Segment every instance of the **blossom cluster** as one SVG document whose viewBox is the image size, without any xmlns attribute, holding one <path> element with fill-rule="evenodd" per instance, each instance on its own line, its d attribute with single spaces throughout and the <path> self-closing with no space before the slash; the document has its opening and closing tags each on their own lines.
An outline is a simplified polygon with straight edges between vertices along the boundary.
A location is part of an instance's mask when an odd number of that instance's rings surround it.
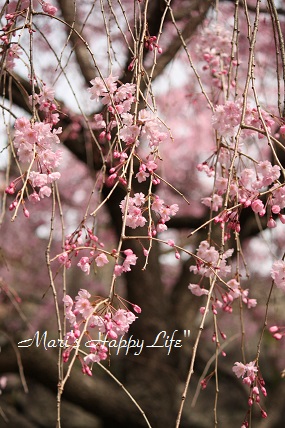
<svg viewBox="0 0 285 428">
<path fill-rule="evenodd" d="M 91 229 L 82 225 L 72 234 L 66 237 L 64 248 L 64 252 L 58 255 L 57 258 L 60 264 L 68 269 L 71 267 L 73 257 L 77 258 L 80 253 L 89 251 L 89 256 L 81 256 L 77 264 L 77 265 L 86 275 L 90 275 L 90 270 L 92 263 L 95 263 L 98 268 L 102 267 L 109 263 L 108 256 L 114 257 L 117 261 L 114 268 L 114 274 L 119 277 L 122 273 L 130 271 L 132 266 L 136 265 L 137 257 L 130 248 L 123 251 L 124 256 L 125 256 L 122 264 L 118 264 L 118 255 L 116 250 L 114 249 L 110 252 L 104 250 L 104 243 L 100 242 L 98 237 L 93 232 Z"/>
<path fill-rule="evenodd" d="M 6 23 L 0 30 L 1 33 L 0 38 L 0 59 L 2 55 L 4 63 L 5 68 L 10 71 L 15 67 L 15 59 L 19 58 L 23 51 L 18 42 L 13 41 L 12 37 L 16 35 L 15 27 L 17 27 L 16 22 L 18 19 L 22 19 L 22 15 L 23 11 L 29 7 L 30 5 L 28 0 L 21 0 L 17 5 L 16 11 L 15 8 L 16 2 L 11 2 L 9 9 L 9 13 L 5 14 Z M 55 15 L 57 11 L 56 7 L 49 3 L 44 1 L 40 2 L 43 11 L 51 16 Z M 34 31 L 25 23 L 22 27 L 20 26 L 18 27 L 22 29 L 26 28 L 29 32 Z M 35 6 L 36 4 L 32 5 Z"/>
<path fill-rule="evenodd" d="M 51 184 L 60 178 L 60 173 L 54 170 L 60 165 L 62 154 L 62 150 L 54 150 L 54 146 L 60 143 L 58 135 L 61 133 L 61 128 L 53 129 L 53 125 L 58 122 L 58 115 L 53 113 L 55 107 L 52 96 L 53 91 L 47 92 L 41 92 L 37 99 L 40 104 L 40 108 L 46 112 L 46 120 L 43 122 L 33 122 L 24 117 L 16 118 L 15 125 L 15 130 L 13 142 L 19 161 L 26 169 L 26 173 L 12 181 L 6 189 L 6 193 L 10 195 L 15 194 L 18 186 L 22 185 L 24 177 L 32 190 L 28 197 L 29 201 L 34 202 L 38 202 L 42 198 L 51 196 Z M 14 201 L 10 206 L 10 210 L 16 209 L 20 195 L 19 190 Z M 29 216 L 27 209 L 25 209 L 26 216 Z"/>
<path fill-rule="evenodd" d="M 102 140 L 111 140 L 111 131 L 116 127 L 119 140 L 123 142 L 128 146 L 134 144 L 138 147 L 139 143 L 139 136 L 144 136 L 147 140 L 151 148 L 156 147 L 168 137 L 167 133 L 162 131 L 162 126 L 157 117 L 152 113 L 144 109 L 139 112 L 137 119 L 130 112 L 132 104 L 136 101 L 135 93 L 137 85 L 128 83 L 118 86 L 118 76 L 111 75 L 104 79 L 97 77 L 91 81 L 92 87 L 87 90 L 91 93 L 91 99 L 97 101 L 101 101 L 107 108 L 109 119 L 104 118 L 103 114 L 95 114 L 93 126 L 96 129 L 101 130 L 99 138 Z"/>
<path fill-rule="evenodd" d="M 231 271 L 231 266 L 227 265 L 227 259 L 232 255 L 234 250 L 230 249 L 226 251 L 220 255 L 218 251 L 214 247 L 210 245 L 208 241 L 202 241 L 199 245 L 197 252 L 196 265 L 190 266 L 190 271 L 192 271 L 196 274 L 210 278 L 214 277 L 216 272 L 220 277 L 227 276 Z"/>
<path fill-rule="evenodd" d="M 148 209 L 143 205 L 146 203 L 147 199 L 144 194 L 142 192 L 134 194 L 134 197 L 125 198 L 121 201 L 120 206 L 123 216 L 127 208 L 126 225 L 134 229 L 138 227 L 143 227 L 147 220 L 143 215 L 143 211 Z M 166 205 L 163 199 L 161 199 L 158 195 L 154 195 L 152 198 L 151 208 L 156 214 L 159 218 L 156 229 L 151 230 L 153 234 L 167 230 L 166 222 L 170 220 L 171 216 L 173 216 L 177 213 L 179 208 L 177 204 L 173 204 L 170 206 Z"/>
<path fill-rule="evenodd" d="M 231 45 L 231 40 L 232 34 L 228 31 L 218 25 L 205 28 L 199 36 L 196 46 L 196 50 L 200 58 L 202 57 L 204 62 L 203 69 L 205 71 L 209 71 L 211 79 L 212 85 L 221 89 L 227 87 L 227 82 L 225 77 L 229 76 L 231 64 L 234 68 L 237 64 L 237 60 L 232 60 Z M 235 82 L 231 80 L 231 85 L 234 86 Z"/>
<path fill-rule="evenodd" d="M 260 409 L 261 414 L 262 418 L 267 418 L 267 413 L 261 408 L 260 403 L 260 390 L 265 398 L 267 396 L 267 392 L 265 386 L 265 382 L 262 376 L 261 376 L 259 368 L 256 366 L 256 362 L 254 361 L 247 364 L 244 364 L 240 362 L 236 362 L 232 369 L 238 378 L 243 378 L 243 383 L 250 387 L 250 392 L 248 402 L 250 408 L 255 402 Z M 243 427 L 249 427 L 247 417 L 243 423 Z"/>
<path fill-rule="evenodd" d="M 135 321 L 136 317 L 133 312 L 122 308 L 116 309 L 105 302 L 100 304 L 100 299 L 93 302 L 91 299 L 91 295 L 86 289 L 81 289 L 75 298 L 75 302 L 68 294 L 63 299 L 65 310 L 66 318 L 69 322 L 72 328 L 66 335 L 64 339 L 67 346 L 63 354 L 64 361 L 67 362 L 72 351 L 77 344 L 82 332 L 82 328 L 85 327 L 85 336 L 88 340 L 89 354 L 85 356 L 83 360 L 79 357 L 82 364 L 82 370 L 84 374 L 93 375 L 89 365 L 104 360 L 108 357 L 108 347 L 105 346 L 106 340 L 100 340 L 92 338 L 91 333 L 104 338 L 115 339 L 127 333 L 131 324 Z M 136 314 L 142 312 L 139 306 L 132 304 L 133 310 Z M 97 311 L 93 308 L 98 308 Z"/>
<path fill-rule="evenodd" d="M 279 165 L 273 165 L 268 160 L 256 162 L 252 167 L 241 167 L 241 162 L 238 162 L 234 168 L 234 174 L 229 175 L 229 171 L 231 159 L 229 152 L 225 147 L 222 147 L 217 155 L 217 162 L 215 171 L 206 163 L 197 165 L 197 169 L 204 172 L 210 177 L 215 174 L 214 193 L 209 197 L 202 198 L 201 202 L 213 211 L 218 211 L 223 205 L 223 197 L 227 194 L 229 202 L 235 205 L 240 203 L 240 208 L 228 209 L 220 212 L 215 218 L 215 223 L 220 223 L 221 227 L 228 227 L 226 238 L 230 236 L 231 229 L 239 233 L 240 230 L 239 216 L 241 208 L 251 207 L 252 211 L 262 217 L 268 212 L 268 218 L 267 225 L 270 229 L 276 227 L 276 218 L 279 218 L 282 223 L 285 223 L 285 215 L 280 212 L 285 208 L 285 188 L 279 184 L 280 169 Z M 266 201 L 261 197 L 261 193 L 270 187 Z"/>
<path fill-rule="evenodd" d="M 190 269 L 194 274 L 198 274 L 202 276 L 201 280 L 198 284 L 190 283 L 188 286 L 189 290 L 196 296 L 208 295 L 209 291 L 200 285 L 204 277 L 212 278 L 217 274 L 221 279 L 227 276 L 231 271 L 231 266 L 227 264 L 227 260 L 233 253 L 233 249 L 229 249 L 220 255 L 218 251 L 206 241 L 202 241 L 199 246 L 197 253 L 196 265 L 190 266 Z M 240 298 L 245 305 L 249 308 L 255 307 L 257 303 L 256 299 L 248 298 L 249 292 L 250 291 L 242 289 L 239 282 L 234 278 L 223 284 L 227 287 L 226 291 L 220 286 L 218 280 L 215 289 L 216 296 L 212 304 L 212 311 L 216 314 L 218 309 L 221 309 L 226 312 L 232 313 L 232 304 L 235 299 Z M 201 312 L 203 312 L 205 308 L 201 307 Z M 218 293 L 221 294 L 219 298 L 217 297 Z"/>
<path fill-rule="evenodd" d="M 219 135 L 225 138 L 232 137 L 236 134 L 237 130 L 241 123 L 243 104 L 242 100 L 234 100 L 236 101 L 227 100 L 224 104 L 216 105 L 212 117 L 213 128 L 217 131 Z M 256 129 L 243 129 L 242 134 L 242 138 L 255 135 L 258 130 L 262 131 L 258 135 L 258 139 L 263 139 L 265 130 L 272 134 L 274 130 L 275 122 L 271 115 L 262 109 L 258 112 L 257 108 L 253 107 L 247 106 L 245 110 L 244 124 Z M 261 121 L 260 113 L 262 117 Z"/>
<path fill-rule="evenodd" d="M 280 176 L 280 166 L 271 164 L 270 160 L 256 161 L 246 154 L 240 153 L 233 162 L 232 149 L 237 142 L 234 137 L 241 123 L 243 103 L 239 100 L 233 101 L 228 100 L 224 103 L 215 107 L 212 119 L 213 128 L 217 131 L 221 144 L 209 165 L 207 161 L 197 165 L 197 169 L 206 173 L 209 178 L 215 176 L 214 188 L 211 196 L 202 198 L 201 202 L 213 211 L 219 211 L 223 206 L 225 194 L 227 198 L 227 208 L 230 202 L 234 205 L 241 204 L 240 208 L 232 210 L 228 208 L 215 217 L 215 222 L 220 223 L 221 227 L 227 227 L 226 240 L 232 231 L 240 232 L 239 214 L 242 208 L 249 207 L 261 217 L 268 213 L 267 227 L 272 228 L 277 226 L 276 217 L 285 224 L 285 216 L 280 212 L 285 206 L 285 190 L 278 180 Z M 243 129 L 239 137 L 239 147 L 250 137 L 257 134 L 259 138 L 263 138 L 265 131 L 271 134 L 275 131 L 273 127 L 275 122 L 269 113 L 246 106 L 244 124 L 250 126 L 255 129 Z M 266 201 L 261 197 L 261 193 L 270 188 Z"/>
</svg>

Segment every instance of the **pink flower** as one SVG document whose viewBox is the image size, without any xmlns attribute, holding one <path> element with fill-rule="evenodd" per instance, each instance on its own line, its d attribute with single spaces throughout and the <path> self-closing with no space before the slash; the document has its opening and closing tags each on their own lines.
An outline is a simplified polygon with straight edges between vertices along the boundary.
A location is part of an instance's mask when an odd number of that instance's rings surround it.
<svg viewBox="0 0 285 428">
<path fill-rule="evenodd" d="M 264 204 L 263 203 L 260 199 L 256 199 L 256 200 L 252 202 L 251 207 L 254 212 L 257 213 L 263 212 L 264 208 Z"/>
<path fill-rule="evenodd" d="M 218 209 L 222 206 L 223 200 L 223 199 L 220 195 L 216 194 L 214 194 L 213 197 L 209 197 L 203 198 L 202 197 L 201 202 L 212 210 L 214 211 L 218 211 Z"/>
<path fill-rule="evenodd" d="M 39 192 L 39 196 L 42 198 L 46 197 L 44 196 L 49 197 L 51 194 L 51 188 L 47 186 L 44 186 L 40 188 Z"/>
<path fill-rule="evenodd" d="M 73 305 L 73 301 L 71 297 L 68 295 L 66 295 L 62 300 L 64 303 L 67 311 L 70 311 Z"/>
<path fill-rule="evenodd" d="M 275 283 L 277 287 L 284 291 L 285 291 L 285 263 L 283 260 L 279 260 L 274 262 L 271 271 L 271 276 Z"/>
<path fill-rule="evenodd" d="M 60 263 L 61 264 L 66 266 L 67 261 L 68 263 L 69 257 L 67 252 L 63 252 L 58 258 L 58 259 Z"/>
<path fill-rule="evenodd" d="M 192 293 L 193 294 L 197 296 L 208 295 L 209 293 L 209 291 L 203 288 L 202 288 L 197 284 L 191 284 L 191 282 L 188 286 L 189 289 Z"/>
<path fill-rule="evenodd" d="M 82 271 L 86 273 L 88 276 L 90 272 L 90 262 L 88 257 L 82 257 L 77 265 L 78 266 L 80 267 Z"/>
<path fill-rule="evenodd" d="M 131 144 L 135 142 L 140 133 L 140 128 L 136 125 L 130 125 L 130 126 L 122 128 L 120 131 L 120 139 L 126 143 L 127 144 Z"/>
<path fill-rule="evenodd" d="M 80 289 L 79 293 L 78 291 L 78 296 L 81 298 L 88 299 L 92 296 L 91 295 L 86 289 Z"/>
<path fill-rule="evenodd" d="M 243 377 L 244 377 L 244 376 L 246 372 L 246 367 L 243 363 L 239 362 L 235 362 L 235 366 L 232 369 L 234 373 L 235 373 L 238 378 Z"/>
<path fill-rule="evenodd" d="M 105 253 L 101 253 L 95 258 L 95 262 L 98 267 L 102 267 L 103 266 L 109 262 L 107 257 Z"/>
<path fill-rule="evenodd" d="M 136 174 L 135 178 L 136 177 L 139 183 L 146 181 L 146 180 L 149 176 L 149 173 L 146 172 L 142 170 L 141 170 Z"/>
<path fill-rule="evenodd" d="M 33 203 L 39 202 L 41 200 L 37 192 L 33 192 L 33 193 L 29 195 L 28 199 Z"/>
<path fill-rule="evenodd" d="M 122 276 L 120 275 L 124 272 L 123 267 L 123 266 L 116 264 L 114 268 L 114 274 L 117 276 Z"/>
<path fill-rule="evenodd" d="M 140 206 L 144 204 L 145 200 L 145 195 L 141 192 L 139 193 L 134 194 L 134 196 L 133 201 L 136 206 Z"/>
<path fill-rule="evenodd" d="M 87 89 L 91 94 L 90 100 L 91 98 L 91 100 L 95 99 L 97 101 L 99 101 L 99 97 L 105 95 L 106 93 L 106 88 L 103 81 L 100 77 L 94 77 L 96 78 L 90 81 L 90 82 L 92 85 L 92 87 Z"/>
<path fill-rule="evenodd" d="M 82 313 L 82 317 L 86 319 L 88 316 L 92 314 L 93 310 L 93 308 L 88 298 L 82 296 L 78 296 L 76 297 L 75 310 L 78 311 L 81 315 Z"/>
<path fill-rule="evenodd" d="M 256 307 L 257 303 L 257 300 L 255 299 L 247 299 L 247 306 L 250 310 L 250 308 Z"/>
<path fill-rule="evenodd" d="M 130 271 L 131 270 L 130 266 L 133 265 L 135 265 L 138 258 L 133 252 L 131 249 L 128 249 L 124 251 L 124 254 L 127 256 L 124 261 L 122 267 L 124 272 Z"/>
<path fill-rule="evenodd" d="M 247 376 L 252 378 L 256 375 L 255 374 L 258 370 L 256 366 L 255 365 L 255 361 L 253 361 L 247 364 L 246 365 Z"/>
</svg>

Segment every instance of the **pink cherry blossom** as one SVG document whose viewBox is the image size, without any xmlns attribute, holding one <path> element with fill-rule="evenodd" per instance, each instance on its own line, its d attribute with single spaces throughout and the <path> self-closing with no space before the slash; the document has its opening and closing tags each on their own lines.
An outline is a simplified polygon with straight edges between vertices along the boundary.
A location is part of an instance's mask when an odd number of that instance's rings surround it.
<svg viewBox="0 0 285 428">
<path fill-rule="evenodd" d="M 105 253 L 101 253 L 95 258 L 95 262 L 98 267 L 101 267 L 108 263 L 109 263 L 108 259 Z"/>
<path fill-rule="evenodd" d="M 279 260 L 274 262 L 271 271 L 271 276 L 273 279 L 276 285 L 276 287 L 284 291 L 285 291 L 285 261 L 281 260 Z"/>
<path fill-rule="evenodd" d="M 193 294 L 197 296 L 208 295 L 209 293 L 209 291 L 203 288 L 202 288 L 197 284 L 191 284 L 191 282 L 188 286 L 188 287 L 192 293 Z"/>
<path fill-rule="evenodd" d="M 80 267 L 82 271 L 86 273 L 88 276 L 90 272 L 90 261 L 88 257 L 81 257 L 81 258 L 78 264 L 76 265 Z"/>
<path fill-rule="evenodd" d="M 244 377 L 244 376 L 246 372 L 246 367 L 243 363 L 239 362 L 235 362 L 235 366 L 232 369 L 234 373 L 235 373 L 238 378 L 243 377 Z"/>
</svg>

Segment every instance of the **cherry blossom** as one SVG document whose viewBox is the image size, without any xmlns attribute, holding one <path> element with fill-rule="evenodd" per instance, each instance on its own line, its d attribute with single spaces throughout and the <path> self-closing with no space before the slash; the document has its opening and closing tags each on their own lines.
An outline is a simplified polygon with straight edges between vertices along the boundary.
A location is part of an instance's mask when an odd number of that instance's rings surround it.
<svg viewBox="0 0 285 428">
<path fill-rule="evenodd" d="M 80 267 L 82 271 L 86 273 L 88 276 L 90 272 L 90 261 L 88 257 L 81 257 L 81 258 L 78 264 L 76 265 Z"/>
<path fill-rule="evenodd" d="M 98 267 L 101 267 L 108 263 L 109 263 L 108 259 L 105 253 L 101 253 L 95 258 L 95 262 Z"/>
<path fill-rule="evenodd" d="M 278 260 L 274 262 L 271 271 L 271 276 L 275 283 L 277 288 L 281 289 L 281 290 L 285 291 L 285 262 L 282 260 Z"/>
</svg>

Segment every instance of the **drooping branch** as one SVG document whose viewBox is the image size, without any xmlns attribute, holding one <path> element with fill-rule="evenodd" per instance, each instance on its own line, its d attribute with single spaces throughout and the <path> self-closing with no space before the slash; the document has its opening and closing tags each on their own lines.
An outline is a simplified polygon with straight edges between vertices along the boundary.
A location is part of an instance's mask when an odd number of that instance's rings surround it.
<svg viewBox="0 0 285 428">
<path fill-rule="evenodd" d="M 152 80 L 156 79 L 165 69 L 168 64 L 170 63 L 181 48 L 183 44 L 182 40 L 188 41 L 192 35 L 196 32 L 198 28 L 204 20 L 208 12 L 213 4 L 213 0 L 207 0 L 200 3 L 198 10 L 197 9 L 198 14 L 189 17 L 182 30 L 171 42 L 169 46 L 166 51 L 159 56 L 155 69 L 152 75 Z"/>
<path fill-rule="evenodd" d="M 68 33 L 68 37 L 71 43 L 74 50 L 79 67 L 87 85 L 93 79 L 95 75 L 94 64 L 90 61 L 90 57 L 89 53 L 86 48 L 86 46 L 73 30 L 74 29 L 77 33 L 82 34 L 82 26 L 79 24 L 78 19 L 76 12 L 74 8 L 75 2 L 74 3 L 69 0 L 58 0 L 58 4 L 59 4 L 64 21 L 72 28 L 69 31 L 67 26 L 66 30 Z"/>
</svg>

